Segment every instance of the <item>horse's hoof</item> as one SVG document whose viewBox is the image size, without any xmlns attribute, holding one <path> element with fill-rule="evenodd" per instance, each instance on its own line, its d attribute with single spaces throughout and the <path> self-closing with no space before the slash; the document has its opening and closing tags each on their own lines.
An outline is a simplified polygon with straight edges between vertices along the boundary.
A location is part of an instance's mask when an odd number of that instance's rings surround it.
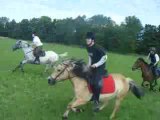
<svg viewBox="0 0 160 120">
<path fill-rule="evenodd" d="M 63 120 L 67 120 L 69 118 L 67 116 L 63 116 L 62 119 Z"/>
<path fill-rule="evenodd" d="M 84 109 L 80 109 L 78 108 L 77 107 L 76 112 L 80 112 L 78 113 L 83 112 L 84 112 Z"/>
<path fill-rule="evenodd" d="M 114 118 L 114 116 L 110 116 L 110 118 L 108 119 L 113 120 Z"/>
<path fill-rule="evenodd" d="M 10 71 L 12 72 L 12 73 L 16 71 L 16 69 L 14 69 Z"/>
</svg>

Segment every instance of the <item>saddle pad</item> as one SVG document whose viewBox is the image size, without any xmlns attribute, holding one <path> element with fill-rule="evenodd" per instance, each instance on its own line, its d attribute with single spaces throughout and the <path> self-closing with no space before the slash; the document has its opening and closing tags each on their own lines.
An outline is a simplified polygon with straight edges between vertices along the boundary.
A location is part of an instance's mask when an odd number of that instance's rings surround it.
<svg viewBox="0 0 160 120">
<path fill-rule="evenodd" d="M 104 75 L 103 80 L 103 85 L 101 90 L 101 94 L 106 94 L 113 93 L 115 90 L 115 83 L 111 75 L 108 75 L 106 78 Z M 91 93 L 92 91 L 92 89 L 90 85 L 88 85 L 88 88 Z"/>
</svg>

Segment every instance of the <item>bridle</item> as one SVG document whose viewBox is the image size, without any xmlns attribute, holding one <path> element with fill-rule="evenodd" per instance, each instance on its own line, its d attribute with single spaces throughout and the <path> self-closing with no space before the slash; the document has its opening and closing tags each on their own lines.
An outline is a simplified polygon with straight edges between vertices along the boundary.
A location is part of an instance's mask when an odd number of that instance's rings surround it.
<svg viewBox="0 0 160 120">
<path fill-rule="evenodd" d="M 20 46 L 19 49 L 24 47 L 22 47 L 22 44 L 18 43 L 18 46 Z M 34 51 L 34 50 L 28 51 L 27 53 L 24 54 L 27 54 Z M 30 46 L 29 43 L 23 43 L 23 44 L 26 44 L 29 47 Z M 22 42 L 21 42 L 22 43 Z"/>
<path fill-rule="evenodd" d="M 71 77 L 68 69 L 67 68 L 70 66 L 67 64 L 63 63 L 64 66 L 65 64 L 65 68 L 53 79 L 55 80 L 66 70 L 67 70 L 68 74 L 68 78 L 70 79 L 76 76 Z M 51 76 L 50 76 L 51 78 L 53 77 Z"/>
<path fill-rule="evenodd" d="M 139 61 L 136 61 L 136 68 L 134 65 L 134 69 L 140 70 L 141 69 L 141 65 L 140 65 Z M 140 60 L 140 62 L 141 62 L 141 61 Z"/>
</svg>

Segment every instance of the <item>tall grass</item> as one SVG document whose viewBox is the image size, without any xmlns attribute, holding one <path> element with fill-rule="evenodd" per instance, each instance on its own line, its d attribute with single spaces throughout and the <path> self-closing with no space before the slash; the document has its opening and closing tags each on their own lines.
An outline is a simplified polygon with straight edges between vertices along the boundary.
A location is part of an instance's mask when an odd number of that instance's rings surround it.
<svg viewBox="0 0 160 120">
<path fill-rule="evenodd" d="M 51 72 L 47 74 L 42 74 L 45 67 L 42 65 L 25 65 L 24 69 L 26 73 L 21 73 L 19 70 L 12 74 L 11 71 L 23 58 L 23 54 L 21 50 L 14 52 L 13 53 L 11 48 L 15 41 L 15 40 L 1 37 L 0 40 L 0 120 L 61 120 L 62 115 L 65 110 L 67 105 L 71 100 L 73 96 L 73 92 L 72 87 L 69 81 L 64 82 L 55 86 L 49 86 L 47 82 L 47 77 Z M 119 111 L 116 116 L 116 120 L 159 120 L 160 112 L 160 93 L 149 92 L 148 89 L 145 89 L 146 95 L 142 100 L 138 100 L 135 96 L 129 93 L 122 103 Z M 136 83 L 140 85 L 142 80 L 140 71 L 132 72 L 131 67 L 138 56 L 136 55 L 124 55 L 112 53 L 108 53 L 107 68 L 110 73 L 121 73 L 125 75 L 134 79 Z M 92 110 L 92 106 L 90 103 L 84 106 L 82 106 L 85 110 L 85 112 L 77 114 L 71 112 L 69 116 L 69 120 L 108 120 L 114 106 L 114 100 L 112 100 L 108 106 L 103 110 L 95 115 Z M 45 44 L 44 47 L 45 50 L 53 50 L 58 53 L 68 52 L 70 57 L 81 58 L 87 61 L 87 53 L 85 49 L 71 46 L 67 46 L 55 44 Z"/>
</svg>

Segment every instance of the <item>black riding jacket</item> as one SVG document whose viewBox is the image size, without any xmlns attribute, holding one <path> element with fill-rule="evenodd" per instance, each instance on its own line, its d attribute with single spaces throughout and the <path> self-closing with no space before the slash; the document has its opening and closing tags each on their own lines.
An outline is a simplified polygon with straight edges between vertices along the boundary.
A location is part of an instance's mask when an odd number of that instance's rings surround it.
<svg viewBox="0 0 160 120">
<path fill-rule="evenodd" d="M 87 46 L 87 50 L 90 58 L 91 58 L 91 65 L 96 63 L 99 62 L 102 57 L 106 55 L 106 53 L 104 49 L 105 48 L 101 48 L 103 47 L 96 45 L 94 45 L 90 47 Z M 97 68 L 99 69 L 105 69 L 105 63 L 104 63 Z"/>
</svg>

